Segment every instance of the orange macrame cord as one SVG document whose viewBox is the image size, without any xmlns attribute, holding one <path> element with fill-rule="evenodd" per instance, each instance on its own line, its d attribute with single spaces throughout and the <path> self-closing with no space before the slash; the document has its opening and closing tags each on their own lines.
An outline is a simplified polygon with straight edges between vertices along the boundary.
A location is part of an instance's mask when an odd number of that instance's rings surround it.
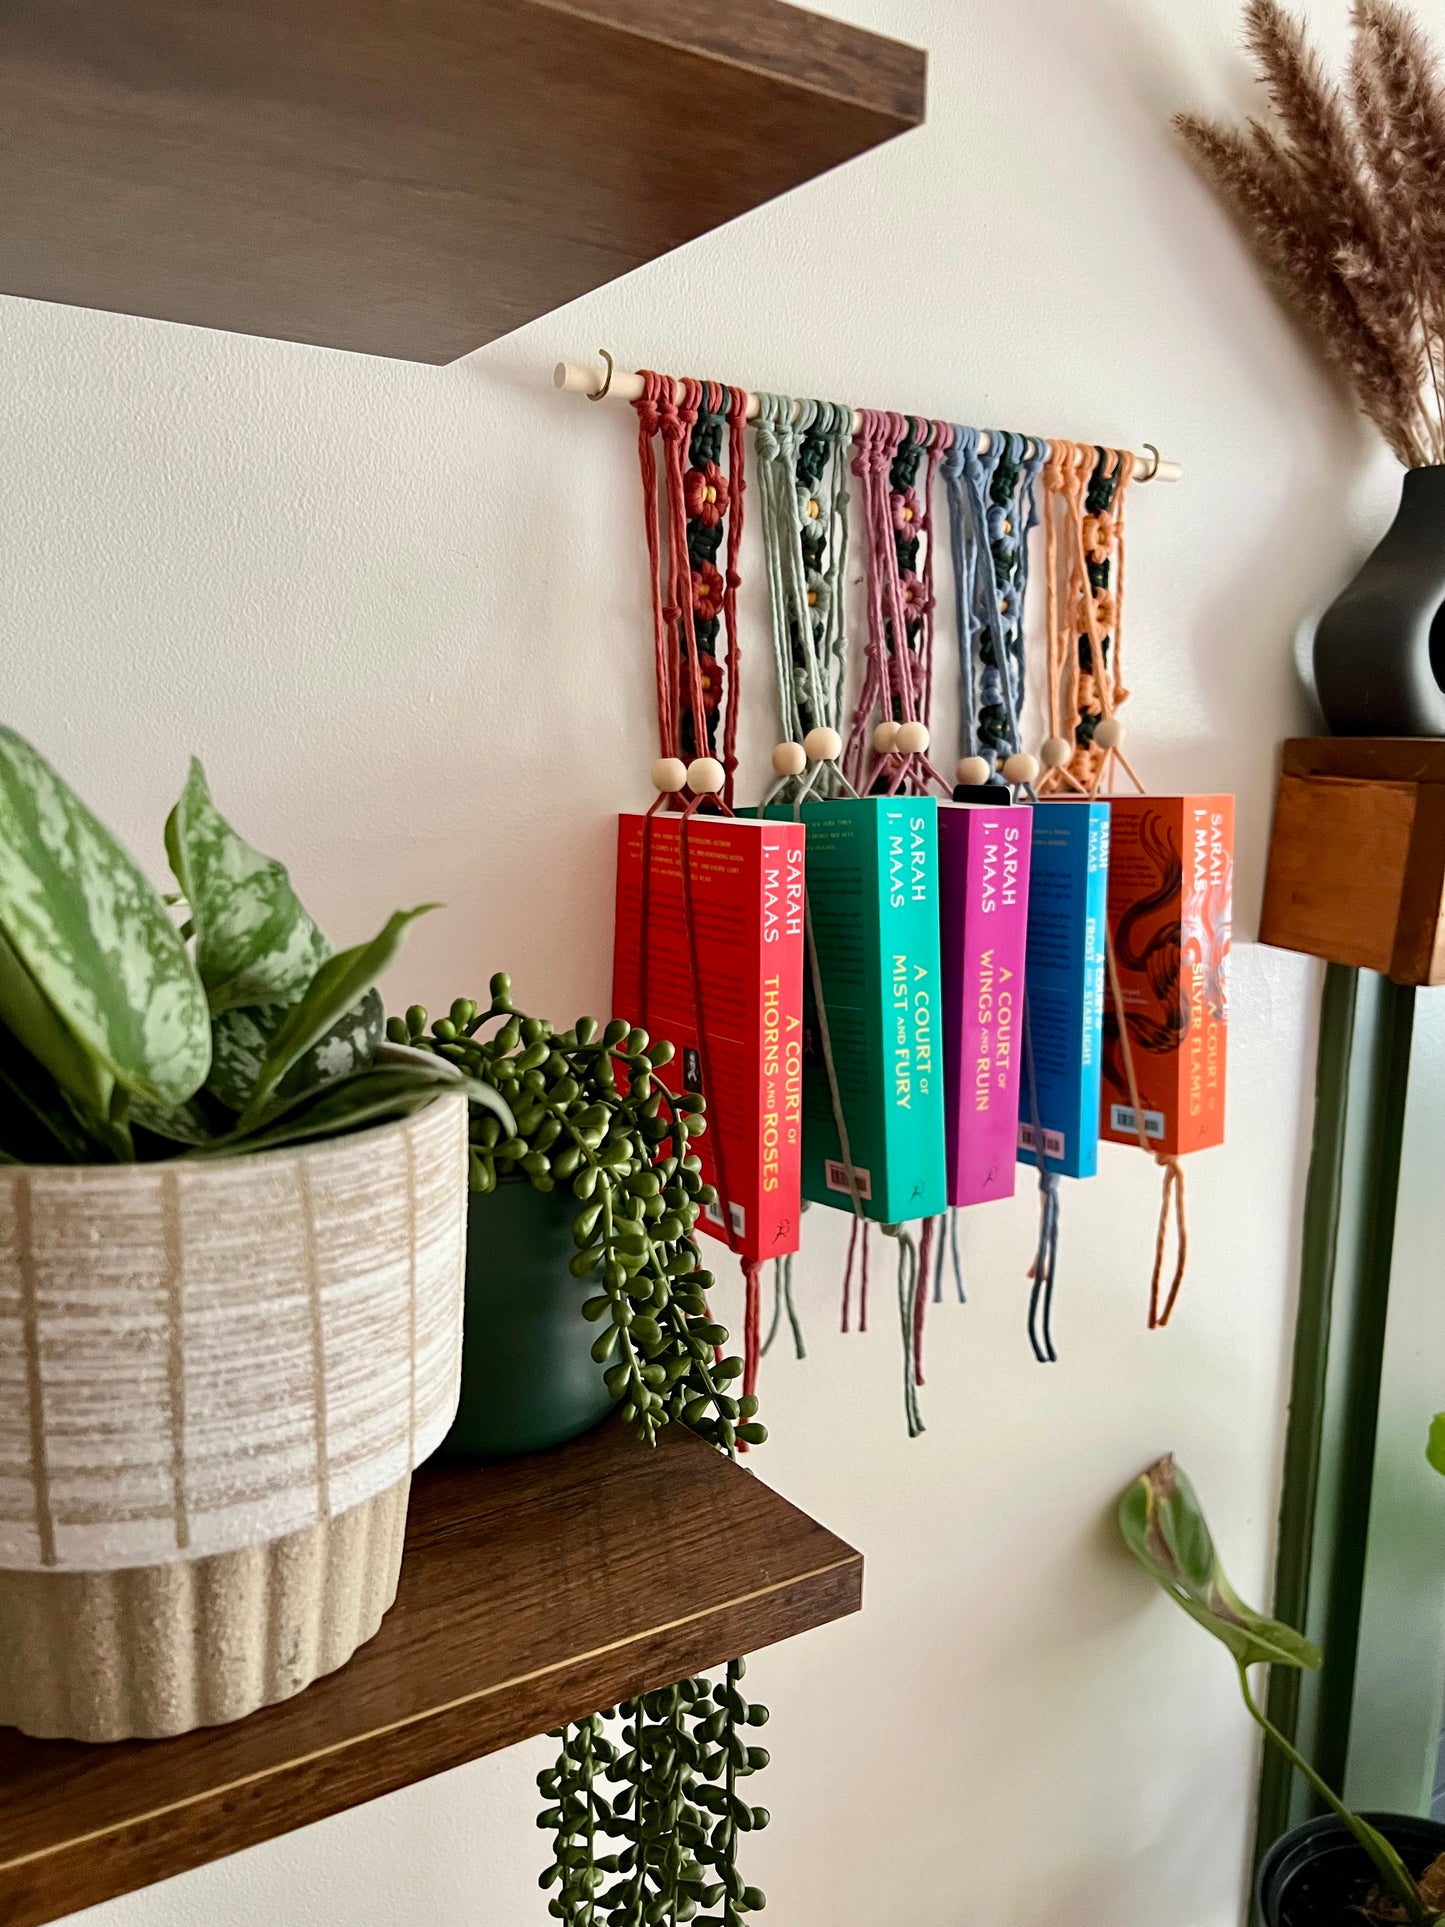
<svg viewBox="0 0 1445 1927">
<path fill-rule="evenodd" d="M 1099 796 L 1117 763 L 1142 795 L 1144 786 L 1121 748 L 1079 742 L 1079 727 L 1086 718 L 1114 717 L 1130 696 L 1122 676 L 1121 652 L 1126 546 L 1126 499 L 1136 460 L 1130 451 L 1112 452 L 1115 494 L 1109 511 L 1086 514 L 1087 489 L 1097 461 L 1109 459 L 1092 447 L 1056 441 L 1041 475 L 1046 532 L 1049 733 L 1073 745 L 1068 763 L 1043 772 L 1039 793 Z M 1138 1142 L 1164 1172 L 1150 1293 L 1149 1329 L 1168 1325 L 1187 1269 L 1188 1235 L 1184 1169 L 1177 1154 L 1155 1152 L 1148 1139 L 1110 928 L 1106 917 L 1105 940 L 1107 969 Z M 1172 1279 L 1160 1303 L 1172 1211 L 1176 1249 Z M 1109 564 L 1109 585 L 1096 590 L 1089 577 L 1089 564 Z M 1088 638 L 1088 668 L 1083 665 L 1080 642 Z M 1068 714 L 1060 709 L 1067 690 Z"/>
</svg>

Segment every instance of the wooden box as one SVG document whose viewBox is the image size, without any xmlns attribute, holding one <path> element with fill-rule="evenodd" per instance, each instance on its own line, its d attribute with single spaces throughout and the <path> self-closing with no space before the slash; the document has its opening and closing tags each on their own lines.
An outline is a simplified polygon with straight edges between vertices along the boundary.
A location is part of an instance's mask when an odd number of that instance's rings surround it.
<svg viewBox="0 0 1445 1927">
<path fill-rule="evenodd" d="M 1439 985 L 1445 977 L 1445 738 L 1322 738 L 1286 742 L 1272 835 L 1260 929 L 1260 941 L 1383 974 L 1402 984 Z"/>
</svg>

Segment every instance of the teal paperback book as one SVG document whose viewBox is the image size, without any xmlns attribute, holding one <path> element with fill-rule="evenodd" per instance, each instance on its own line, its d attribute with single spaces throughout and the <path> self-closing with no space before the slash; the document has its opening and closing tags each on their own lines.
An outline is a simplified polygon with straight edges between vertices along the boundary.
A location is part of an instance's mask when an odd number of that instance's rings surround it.
<svg viewBox="0 0 1445 1927">
<path fill-rule="evenodd" d="M 804 802 L 806 884 L 833 1064 L 856 1188 L 864 1215 L 878 1223 L 899 1223 L 940 1214 L 947 1206 L 944 1111 L 936 803 L 931 797 L 865 797 Z M 804 974 L 803 1196 L 850 1212 L 854 1206 L 822 1044 L 810 969 Z M 773 805 L 768 814 L 792 816 L 791 805 Z"/>
</svg>

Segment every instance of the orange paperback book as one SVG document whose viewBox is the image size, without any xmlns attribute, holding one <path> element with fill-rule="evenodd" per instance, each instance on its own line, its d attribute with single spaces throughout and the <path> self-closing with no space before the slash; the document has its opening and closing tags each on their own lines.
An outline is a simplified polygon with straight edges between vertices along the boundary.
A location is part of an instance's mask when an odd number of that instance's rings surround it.
<svg viewBox="0 0 1445 1927">
<path fill-rule="evenodd" d="M 1111 796 L 1108 918 L 1145 1134 L 1151 1150 L 1183 1154 L 1224 1142 L 1227 1026 L 1227 980 L 1232 894 L 1234 799 L 1229 795 Z M 1106 980 L 1101 1131 L 1105 1139 L 1138 1145 L 1139 1133 L 1114 998 Z"/>
<path fill-rule="evenodd" d="M 676 1046 L 677 1056 L 657 1074 L 669 1090 L 702 1092 L 709 1126 L 696 1143 L 706 1178 L 719 1191 L 719 1205 L 699 1223 L 747 1260 L 782 1256 L 798 1250 L 801 1174 L 804 831 L 796 822 L 661 812 L 650 816 L 624 815 L 619 824 L 614 962 L 614 1010 Z M 731 1213 L 730 1232 L 724 1233 L 723 1201 Z"/>
</svg>

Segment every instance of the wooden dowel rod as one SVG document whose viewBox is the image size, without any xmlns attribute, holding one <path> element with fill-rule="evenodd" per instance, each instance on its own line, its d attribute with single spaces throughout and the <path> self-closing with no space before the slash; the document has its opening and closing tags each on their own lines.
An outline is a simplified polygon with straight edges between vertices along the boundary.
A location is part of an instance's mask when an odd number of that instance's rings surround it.
<svg viewBox="0 0 1445 1927">
<path fill-rule="evenodd" d="M 642 396 L 644 385 L 641 374 L 614 367 L 609 380 L 607 367 L 600 365 L 593 367 L 567 362 L 560 362 L 555 365 L 553 379 L 556 389 L 599 399 L 634 401 Z M 1182 479 L 1183 468 L 1178 462 L 1162 458 L 1152 448 L 1136 457 L 1135 480 L 1176 482 Z M 755 419 L 759 411 L 758 397 L 750 393 L 747 398 L 746 413 L 748 419 Z M 980 436 L 979 451 L 985 454 L 989 451 L 990 439 L 986 431 Z M 862 422 L 856 411 L 852 419 L 855 434 Z"/>
</svg>

